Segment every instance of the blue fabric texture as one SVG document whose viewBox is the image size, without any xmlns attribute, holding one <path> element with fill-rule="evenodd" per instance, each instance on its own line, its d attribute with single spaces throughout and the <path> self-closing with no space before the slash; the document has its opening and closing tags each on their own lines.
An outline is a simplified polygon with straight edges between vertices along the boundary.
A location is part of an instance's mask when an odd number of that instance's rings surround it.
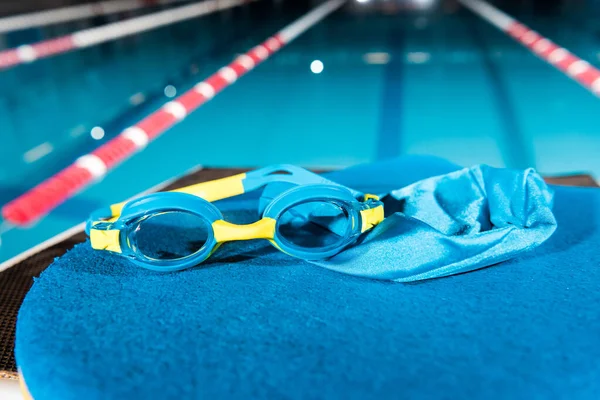
<svg viewBox="0 0 600 400">
<path fill-rule="evenodd" d="M 507 260 L 524 251 L 534 248 L 550 237 L 556 228 L 556 221 L 552 212 L 552 194 L 543 180 L 534 170 L 517 171 L 493 168 L 484 165 L 461 170 L 424 180 L 382 196 L 386 212 L 386 219 L 363 237 L 361 242 L 330 259 L 314 263 L 341 272 L 364 277 L 405 282 L 439 277 L 473 270 Z"/>
<path fill-rule="evenodd" d="M 135 268 L 123 258 L 91 250 L 88 243 L 81 244 L 53 263 L 36 281 L 22 306 L 17 323 L 16 358 L 34 399 L 70 399 L 309 398 L 458 398 L 597 399 L 600 395 L 600 290 L 600 247 L 599 190 L 555 187 L 554 212 L 559 228 L 546 242 L 503 263 L 466 274 L 402 284 L 341 274 L 288 256 L 259 241 L 226 244 L 203 266 L 168 275 Z M 460 170 L 459 166 L 432 157 L 406 157 L 330 173 L 329 178 L 367 193 L 388 193 L 424 179 Z M 240 223 L 255 221 L 257 196 L 244 196 L 219 203 L 227 219 Z M 509 211 L 517 232 L 529 202 Z M 390 201 L 404 198 L 403 190 L 390 195 Z M 489 200 L 494 188 L 482 185 Z M 419 215 L 423 221 L 436 216 Z M 425 196 L 434 195 L 424 187 Z M 548 221 L 538 215 L 535 221 Z"/>
</svg>

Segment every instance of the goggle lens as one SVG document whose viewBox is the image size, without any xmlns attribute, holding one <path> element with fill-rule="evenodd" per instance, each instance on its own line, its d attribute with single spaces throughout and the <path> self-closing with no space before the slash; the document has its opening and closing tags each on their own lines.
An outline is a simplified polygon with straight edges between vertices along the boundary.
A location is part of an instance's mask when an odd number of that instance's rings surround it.
<svg viewBox="0 0 600 400">
<path fill-rule="evenodd" d="M 191 256 L 199 252 L 204 247 L 210 236 L 212 228 L 208 221 L 204 218 L 194 214 L 178 211 L 170 211 L 152 215 L 139 222 L 135 230 L 135 242 L 137 250 L 147 258 L 155 260 L 166 261 L 180 260 Z"/>
<path fill-rule="evenodd" d="M 352 228 L 350 215 L 345 204 L 340 203 L 320 200 L 316 200 L 297 204 L 285 210 L 279 217 L 277 227 L 277 231 L 280 238 L 296 246 L 308 249 L 314 249 L 334 247 L 340 245 L 345 239 L 348 233 Z"/>
</svg>

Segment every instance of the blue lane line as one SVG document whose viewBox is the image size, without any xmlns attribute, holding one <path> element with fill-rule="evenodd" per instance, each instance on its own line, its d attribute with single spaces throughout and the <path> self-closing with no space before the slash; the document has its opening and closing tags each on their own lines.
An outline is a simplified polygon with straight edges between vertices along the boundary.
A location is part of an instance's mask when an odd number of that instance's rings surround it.
<svg viewBox="0 0 600 400">
<path fill-rule="evenodd" d="M 478 28 L 480 21 L 476 20 L 471 16 L 465 24 L 470 32 L 472 38 L 482 57 L 483 66 L 487 76 L 494 102 L 498 111 L 503 136 L 498 142 L 505 165 L 510 168 L 517 168 L 522 169 L 530 167 L 535 167 L 535 158 L 533 153 L 532 144 L 527 141 L 520 124 L 519 119 L 515 111 L 514 104 L 502 78 L 502 74 L 498 67 L 492 58 L 486 42 L 483 38 L 485 34 Z"/>
<path fill-rule="evenodd" d="M 390 29 L 388 40 L 391 58 L 389 63 L 385 67 L 383 78 L 383 86 L 379 123 L 380 124 L 377 135 L 377 139 L 376 160 L 396 157 L 400 154 L 402 117 L 402 107 L 404 56 L 405 32 L 399 21 L 397 25 Z"/>
</svg>

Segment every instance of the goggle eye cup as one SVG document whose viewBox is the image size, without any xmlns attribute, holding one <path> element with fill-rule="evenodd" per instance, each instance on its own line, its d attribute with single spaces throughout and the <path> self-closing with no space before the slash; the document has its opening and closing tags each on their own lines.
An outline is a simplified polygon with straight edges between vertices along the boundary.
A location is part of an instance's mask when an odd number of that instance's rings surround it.
<svg viewBox="0 0 600 400">
<path fill-rule="evenodd" d="M 197 255 L 205 251 L 207 246 L 212 242 L 213 232 L 211 223 L 204 216 L 184 211 L 164 211 L 142 217 L 132 223 L 129 229 L 130 232 L 128 236 L 131 250 L 148 261 L 160 263 L 172 263 L 181 261 Z"/>
<path fill-rule="evenodd" d="M 328 252 L 332 249 L 344 246 L 352 235 L 355 223 L 351 206 L 340 201 L 320 200 L 311 200 L 294 204 L 281 211 L 278 219 L 276 229 L 277 238 L 287 247 L 313 253 Z"/>
</svg>

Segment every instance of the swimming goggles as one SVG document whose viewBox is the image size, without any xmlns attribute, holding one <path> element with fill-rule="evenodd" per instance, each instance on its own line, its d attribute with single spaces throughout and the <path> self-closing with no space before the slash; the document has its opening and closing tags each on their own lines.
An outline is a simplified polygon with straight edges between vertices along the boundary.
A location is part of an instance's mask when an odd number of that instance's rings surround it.
<svg viewBox="0 0 600 400">
<path fill-rule="evenodd" d="M 152 270 L 168 272 L 182 270 L 199 264 L 211 256 L 222 243 L 240 240 L 267 239 L 278 249 L 292 256 L 308 260 L 316 260 L 331 257 L 356 241 L 361 233 L 368 231 L 384 219 L 383 205 L 375 195 L 364 195 L 362 201 L 355 199 L 361 194 L 299 167 L 284 165 L 276 165 L 221 179 L 197 184 L 173 191 L 150 194 L 127 202 L 116 204 L 94 212 L 87 221 L 86 231 L 94 249 L 109 251 L 128 258 L 137 265 Z M 247 225 L 238 225 L 225 221 L 221 212 L 212 202 L 256 190 L 277 182 L 285 182 L 284 190 L 273 195 L 264 209 L 261 220 Z"/>
</svg>

